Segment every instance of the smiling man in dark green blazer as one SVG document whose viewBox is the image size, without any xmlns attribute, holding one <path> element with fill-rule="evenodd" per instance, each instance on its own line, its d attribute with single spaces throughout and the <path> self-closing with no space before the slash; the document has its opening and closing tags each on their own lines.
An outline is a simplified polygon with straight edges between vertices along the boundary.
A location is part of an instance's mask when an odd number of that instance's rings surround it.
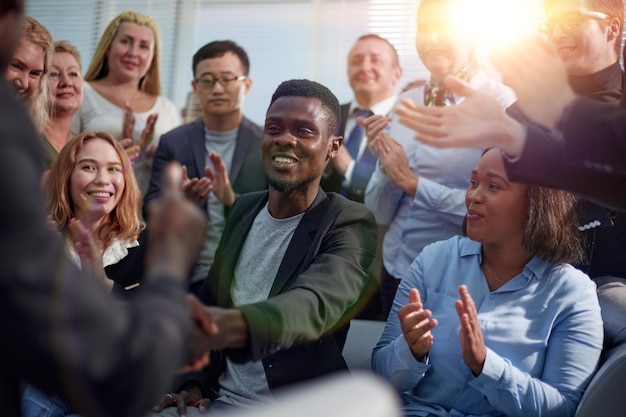
<svg viewBox="0 0 626 417">
<path fill-rule="evenodd" d="M 204 388 L 214 401 L 212 407 L 250 406 L 270 402 L 274 388 L 347 369 L 342 356 L 343 338 L 336 330 L 346 323 L 357 308 L 368 281 L 368 269 L 376 251 L 376 225 L 373 215 L 364 205 L 351 201 L 336 193 L 325 193 L 318 185 L 329 160 L 335 156 L 342 143 L 338 130 L 340 115 L 339 103 L 330 90 L 318 83 L 306 80 L 291 80 L 281 84 L 273 95 L 266 117 L 261 145 L 263 166 L 270 185 L 269 190 L 244 195 L 233 203 L 203 294 L 208 313 L 219 327 L 220 340 L 215 342 L 221 349 L 213 352 Z"/>
</svg>

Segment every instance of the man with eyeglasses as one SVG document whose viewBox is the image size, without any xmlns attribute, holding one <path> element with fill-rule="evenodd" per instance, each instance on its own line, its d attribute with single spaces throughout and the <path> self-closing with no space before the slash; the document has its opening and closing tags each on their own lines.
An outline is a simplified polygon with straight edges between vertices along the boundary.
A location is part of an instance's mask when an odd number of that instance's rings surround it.
<svg viewBox="0 0 626 417">
<path fill-rule="evenodd" d="M 618 105 L 624 89 L 624 74 L 619 63 L 624 14 L 624 6 L 622 0 L 547 0 L 543 3 L 547 19 L 539 28 L 540 34 L 553 44 L 565 66 L 570 85 L 576 94 L 598 101 Z M 585 272 L 596 281 L 606 329 L 605 346 L 611 347 L 620 333 L 612 334 L 611 329 L 621 328 L 621 324 L 611 322 L 617 318 L 623 321 L 623 315 L 613 313 L 620 308 L 626 314 L 626 305 L 617 306 L 615 300 L 623 304 L 626 299 L 626 258 L 619 254 L 626 252 L 626 213 L 610 210 L 597 204 L 584 200 L 579 205 L 580 211 L 579 228 L 586 247 L 586 260 L 577 267 Z M 514 107 L 508 113 L 523 122 L 528 132 L 527 144 L 518 161 L 513 157 L 507 166 L 512 180 L 521 181 L 530 179 L 526 173 L 535 165 L 534 172 L 544 170 L 536 166 L 537 156 L 541 154 L 542 166 L 551 165 L 553 170 L 569 162 L 560 153 L 553 134 L 531 122 Z M 559 173 L 553 179 L 558 181 Z"/>
<path fill-rule="evenodd" d="M 420 138 L 437 146 L 499 146 L 505 149 L 507 173 L 512 181 L 560 188 L 564 187 L 591 196 L 604 191 L 602 201 L 612 202 L 612 207 L 624 207 L 623 179 L 619 180 L 620 167 L 610 163 L 607 150 L 602 148 L 603 139 L 616 131 L 615 125 L 607 126 L 608 117 L 601 120 L 596 116 L 593 126 L 572 122 L 572 114 L 582 115 L 579 105 L 592 100 L 605 103 L 605 112 L 610 113 L 612 105 L 626 105 L 623 93 L 624 75 L 619 63 L 624 11 L 622 0 L 548 0 L 543 4 L 548 19 L 539 28 L 540 33 L 552 44 L 562 62 L 572 89 L 580 98 L 567 105 L 555 126 L 543 123 L 548 129 L 534 122 L 537 114 L 524 114 L 516 104 L 506 111 L 517 120 L 513 120 L 497 110 L 488 97 L 476 95 L 460 81 L 455 82 L 455 91 L 468 97 L 467 107 L 434 112 L 411 105 L 398 111 L 406 124 L 417 131 Z M 581 206 L 580 228 L 587 251 L 586 261 L 578 267 L 584 271 L 596 282 L 605 330 L 605 350 L 625 341 L 624 320 L 626 313 L 626 257 L 622 256 L 626 249 L 626 212 L 608 209 L 598 204 L 583 200 Z M 505 79 L 523 78 L 522 71 L 542 71 L 541 65 L 533 60 L 544 61 L 551 58 L 544 50 L 546 46 L 529 43 L 526 49 L 505 53 L 508 55 L 521 54 L 527 58 L 509 58 L 514 64 L 500 57 Z M 549 100 L 548 89 L 529 90 L 530 81 L 524 82 L 517 80 L 515 88 L 520 100 L 528 101 L 531 96 L 539 96 Z M 588 148 L 597 147 L 599 152 L 584 159 L 585 165 L 576 171 L 572 170 L 586 150 L 581 146 L 571 146 L 575 143 L 572 137 L 576 129 L 577 137 L 584 137 Z M 557 87 L 551 107 L 543 106 L 542 119 L 549 119 L 545 113 L 563 111 Z M 535 78 L 545 77 L 557 85 L 560 79 L 548 71 L 543 74 L 535 74 Z M 563 136 L 573 149 L 565 152 Z M 454 144 L 436 145 L 438 139 Z M 603 151 L 606 161 L 595 159 Z M 520 69 L 519 62 L 528 62 L 528 67 Z M 556 68 L 560 63 L 556 59 L 552 64 Z M 586 109 L 591 113 L 602 113 L 591 109 Z"/>
<path fill-rule="evenodd" d="M 159 197 L 161 178 L 164 169 L 170 161 L 177 161 L 185 168 L 184 191 L 187 197 L 199 205 L 207 215 L 208 223 L 204 247 L 197 264 L 191 272 L 189 289 L 195 294 L 207 276 L 224 226 L 225 215 L 238 194 L 267 189 L 267 180 L 262 168 L 260 143 L 262 129 L 243 115 L 243 101 L 253 83 L 249 76 L 249 57 L 242 47 L 230 40 L 217 40 L 209 43 L 200 48 L 193 57 L 192 68 L 194 78 L 191 83 L 195 95 L 202 109 L 202 117 L 192 122 L 179 127 L 163 135 L 156 152 L 149 186 L 145 199 L 144 212 L 148 204 Z"/>
<path fill-rule="evenodd" d="M 544 7 L 547 19 L 539 28 L 540 34 L 553 43 L 565 65 L 572 85 L 576 92 L 606 102 L 616 102 L 620 99 L 622 91 L 622 73 L 619 62 L 624 11 L 622 0 L 545 0 Z"/>
</svg>

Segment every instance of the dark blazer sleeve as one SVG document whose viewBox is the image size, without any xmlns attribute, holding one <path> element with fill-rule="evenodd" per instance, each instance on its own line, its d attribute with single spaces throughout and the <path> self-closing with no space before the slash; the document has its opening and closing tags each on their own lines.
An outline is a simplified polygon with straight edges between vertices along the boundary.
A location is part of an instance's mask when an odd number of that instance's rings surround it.
<svg viewBox="0 0 626 417">
<path fill-rule="evenodd" d="M 339 192 L 344 178 L 336 171 L 330 162 L 321 180 L 320 185 L 325 192 Z M 349 113 L 350 103 L 341 104 L 341 119 L 339 131 L 339 135 L 343 137 L 346 141 L 345 132 L 345 128 Z M 345 146 L 345 144 L 341 146 Z"/>
<path fill-rule="evenodd" d="M 144 218 L 147 218 L 147 206 L 153 201 L 157 200 L 160 195 L 160 188 L 162 176 L 166 166 L 170 162 L 174 159 L 169 140 L 168 141 L 169 134 L 165 133 L 161 138 L 158 145 L 153 159 L 153 163 L 148 188 L 144 197 L 144 203 L 143 208 L 144 214 Z"/>
<path fill-rule="evenodd" d="M 0 189 L 4 197 L 0 203 L 0 292 L 1 338 L 0 386 L 6 386 L 9 379 L 24 378 L 45 390 L 61 394 L 79 414 L 94 416 L 138 416 L 150 408 L 170 382 L 176 369 L 184 359 L 185 347 L 191 324 L 188 316 L 184 289 L 170 277 L 150 277 L 136 303 L 120 308 L 94 278 L 80 273 L 65 256 L 61 239 L 48 224 L 44 214 L 44 200 L 40 188 L 42 169 L 39 143 L 24 109 L 11 98 L 5 87 L 0 87 L 0 139 L 3 148 L 0 154 Z"/>
<path fill-rule="evenodd" d="M 616 108 L 610 104 L 601 103 L 585 98 L 580 98 L 570 108 L 561 124 L 563 129 L 564 143 L 567 159 L 571 165 L 598 171 L 626 173 L 626 110 L 620 107 Z"/>
<path fill-rule="evenodd" d="M 261 191 L 267 189 L 268 185 L 267 177 L 262 166 L 261 146 L 262 132 L 262 128 L 244 117 L 239 128 L 236 147 L 232 165 L 229 174 L 232 187 L 237 196 L 250 192 Z"/>
<path fill-rule="evenodd" d="M 544 172 L 548 171 L 560 177 L 563 169 L 565 160 L 562 147 L 559 143 L 558 139 L 554 133 L 547 129 L 535 124 L 524 115 L 515 103 L 506 110 L 509 115 L 524 125 L 527 133 L 527 140 L 521 156 L 515 161 L 505 160 L 505 165 L 507 169 L 507 173 L 511 180 L 521 182 L 534 183 L 540 178 L 545 186 L 558 184 L 559 180 L 552 175 L 546 176 Z M 552 181 L 554 184 L 547 184 Z"/>
<path fill-rule="evenodd" d="M 317 340 L 345 321 L 365 290 L 368 280 L 368 269 L 375 255 L 377 234 L 376 224 L 373 215 L 364 205 L 352 202 L 334 193 L 307 212 L 301 221 L 284 258 L 281 269 L 298 253 L 305 253 L 290 278 L 280 283 L 280 269 L 268 300 L 239 307 L 247 321 L 250 333 L 250 341 L 247 354 L 248 359 L 261 359 L 293 345 Z M 304 234 L 312 232 L 310 244 L 306 247 L 293 243 L 300 231 Z M 304 238 L 298 242 L 308 241 Z"/>
<path fill-rule="evenodd" d="M 563 122 L 563 138 L 559 138 L 555 133 L 532 123 L 513 106 L 506 111 L 526 126 L 527 132 L 526 144 L 520 158 L 513 161 L 505 160 L 505 167 L 511 180 L 535 185 L 566 189 L 599 204 L 619 209 L 626 209 L 626 180 L 626 112 L 610 104 L 596 102 L 589 99 L 579 99 L 570 110 L 567 117 Z"/>
</svg>

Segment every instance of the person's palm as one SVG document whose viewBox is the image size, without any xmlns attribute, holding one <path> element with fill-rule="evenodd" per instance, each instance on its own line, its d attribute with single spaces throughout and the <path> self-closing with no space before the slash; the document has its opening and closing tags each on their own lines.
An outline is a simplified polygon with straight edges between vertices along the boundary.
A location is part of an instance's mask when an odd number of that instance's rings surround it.
<svg viewBox="0 0 626 417">
<path fill-rule="evenodd" d="M 504 82 L 514 90 L 517 96 L 517 105 L 524 114 L 535 122 L 549 128 L 554 129 L 565 107 L 575 99 L 575 95 L 570 86 L 566 68 L 553 45 L 535 36 L 524 38 L 517 44 L 504 50 L 499 51 L 493 55 L 492 59 L 502 74 Z"/>
</svg>

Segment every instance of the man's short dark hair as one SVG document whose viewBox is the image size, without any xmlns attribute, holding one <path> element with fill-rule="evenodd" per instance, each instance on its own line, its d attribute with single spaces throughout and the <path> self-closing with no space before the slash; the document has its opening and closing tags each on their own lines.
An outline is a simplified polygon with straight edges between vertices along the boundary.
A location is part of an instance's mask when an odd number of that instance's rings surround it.
<svg viewBox="0 0 626 417">
<path fill-rule="evenodd" d="M 329 122 L 329 133 L 335 136 L 339 134 L 339 123 L 341 116 L 340 104 L 337 98 L 328 88 L 317 82 L 304 79 L 292 79 L 294 80 L 285 81 L 280 84 L 272 96 L 270 106 L 279 98 L 285 96 L 305 97 L 318 98 L 322 103 L 328 116 Z"/>
<path fill-rule="evenodd" d="M 612 18 L 618 18 L 619 22 L 619 30 L 620 36 L 615 43 L 615 51 L 618 57 L 621 56 L 621 35 L 623 31 L 624 21 L 624 7 L 623 0 L 585 0 L 585 7 L 590 11 L 600 12 L 605 14 Z M 560 0 L 544 0 L 543 6 L 545 11 L 547 10 Z"/>
<path fill-rule="evenodd" d="M 203 46 L 194 54 L 192 62 L 192 73 L 195 78 L 196 68 L 199 62 L 208 59 L 221 57 L 230 52 L 236 55 L 239 59 L 242 65 L 244 74 L 241 74 L 248 76 L 250 67 L 249 59 L 247 54 L 243 48 L 233 41 L 229 40 L 216 40 L 218 41 L 213 41 Z"/>
</svg>

